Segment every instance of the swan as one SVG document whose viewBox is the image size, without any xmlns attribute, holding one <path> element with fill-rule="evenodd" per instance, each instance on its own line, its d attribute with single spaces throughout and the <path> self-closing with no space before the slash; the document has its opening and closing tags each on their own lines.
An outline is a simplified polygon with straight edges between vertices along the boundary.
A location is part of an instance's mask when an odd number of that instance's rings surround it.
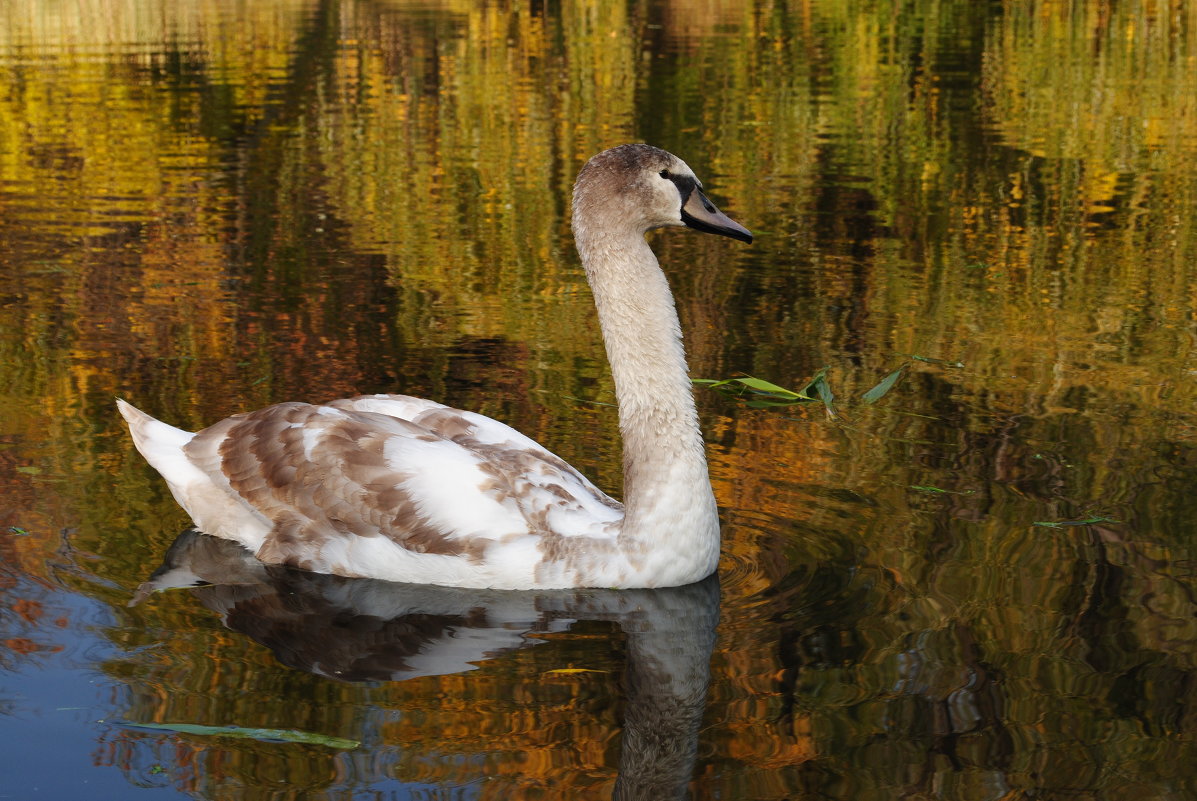
<svg viewBox="0 0 1197 801">
<path fill-rule="evenodd" d="M 574 186 L 572 220 L 575 243 L 592 290 L 615 385 L 623 447 L 624 503 L 609 498 L 569 464 L 517 430 L 483 415 L 404 395 L 367 395 L 315 405 L 291 401 L 233 416 L 193 434 L 170 426 L 117 399 L 136 448 L 166 481 L 174 497 L 202 532 L 238 542 L 261 561 L 323 573 L 462 588 L 526 589 L 666 587 L 690 584 L 713 573 L 719 557 L 719 524 L 673 299 L 666 279 L 644 235 L 651 229 L 678 225 L 751 243 L 753 234 L 713 206 L 692 170 L 678 157 L 647 144 L 626 144 L 600 152 L 581 169 Z"/>
</svg>

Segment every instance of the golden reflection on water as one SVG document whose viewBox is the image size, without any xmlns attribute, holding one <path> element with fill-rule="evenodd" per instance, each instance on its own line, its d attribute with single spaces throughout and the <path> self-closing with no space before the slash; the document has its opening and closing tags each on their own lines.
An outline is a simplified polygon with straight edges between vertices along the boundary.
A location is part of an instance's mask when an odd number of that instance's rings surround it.
<svg viewBox="0 0 1197 801">
<path fill-rule="evenodd" d="M 71 661 L 102 665 L 110 686 L 91 718 L 288 728 L 368 741 L 356 752 L 95 726 L 95 760 L 139 782 L 214 797 L 344 797 L 351 788 L 385 794 L 405 782 L 467 788 L 472 797 L 610 797 L 627 718 L 625 637 L 615 625 L 589 622 L 467 672 L 363 687 L 281 667 L 277 651 L 222 626 L 190 593 L 163 594 L 130 611 L 122 606 L 187 521 L 129 445 L 111 406 L 118 395 L 187 428 L 273 401 L 391 390 L 420 394 L 499 417 L 541 440 L 613 492 L 620 483 L 610 380 L 569 234 L 567 200 L 575 172 L 589 155 L 618 141 L 648 139 L 688 159 L 721 205 L 760 235 L 749 249 L 670 232 L 653 237 L 676 291 L 694 376 L 753 374 L 796 388 L 824 364 L 842 414 L 833 422 L 818 408 L 754 410 L 705 391 L 698 396 L 725 526 L 722 615 L 691 788 L 697 798 L 1085 795 L 1181 797 L 1194 791 L 1194 415 L 1194 321 L 1197 274 L 1197 6 L 1178 2 L 1060 3 L 570 3 L 558 8 L 465 3 L 83 3 L 71 8 L 20 0 L 0 9 L 0 434 L 1 668 L 19 674 Z M 903 364 L 903 379 L 875 405 L 858 398 Z M 70 771 L 89 776 L 91 755 L 70 754 Z M 87 659 L 100 638 L 111 656 Z"/>
</svg>

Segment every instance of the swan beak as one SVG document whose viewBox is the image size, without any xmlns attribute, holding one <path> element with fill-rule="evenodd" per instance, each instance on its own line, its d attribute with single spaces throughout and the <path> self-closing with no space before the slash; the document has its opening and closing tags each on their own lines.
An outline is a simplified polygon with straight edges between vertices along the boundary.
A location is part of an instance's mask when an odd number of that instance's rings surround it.
<svg viewBox="0 0 1197 801">
<path fill-rule="evenodd" d="M 751 232 L 721 212 L 696 186 L 682 205 L 681 217 L 684 224 L 696 230 L 726 236 L 749 243 L 754 240 Z"/>
</svg>

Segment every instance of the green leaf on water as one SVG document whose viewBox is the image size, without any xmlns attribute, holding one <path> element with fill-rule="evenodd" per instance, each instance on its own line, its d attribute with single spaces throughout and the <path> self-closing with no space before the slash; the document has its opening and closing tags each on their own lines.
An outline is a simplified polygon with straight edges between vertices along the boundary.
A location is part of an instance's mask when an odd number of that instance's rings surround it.
<svg viewBox="0 0 1197 801">
<path fill-rule="evenodd" d="M 905 364 L 889 374 L 877 385 L 863 394 L 862 399 L 867 403 L 873 403 L 882 397 L 890 391 L 901 376 L 905 368 Z"/>
<path fill-rule="evenodd" d="M 1032 525 L 1040 527 L 1057 528 L 1061 528 L 1090 525 L 1104 523 L 1118 523 L 1122 522 L 1112 518 L 1100 516 L 1096 516 L 1082 519 L 1055 521 L 1035 521 Z"/>
<path fill-rule="evenodd" d="M 834 395 L 825 377 L 829 368 L 824 367 L 798 391 L 786 388 L 769 381 L 752 376 L 746 376 L 723 379 L 692 379 L 692 384 L 705 386 L 727 396 L 742 399 L 749 408 L 766 408 L 808 403 L 823 402 L 830 416 L 836 416 L 832 403 Z"/>
<path fill-rule="evenodd" d="M 754 392 L 792 400 L 802 399 L 802 395 L 793 391 L 759 378 L 751 376 L 745 376 L 731 380 Z"/>
<path fill-rule="evenodd" d="M 833 406 L 834 394 L 826 377 L 829 368 L 825 366 L 819 370 L 816 374 L 801 391 L 803 396 L 820 400 L 824 405 L 829 417 L 836 418 L 837 414 Z"/>
<path fill-rule="evenodd" d="M 913 354 L 909 357 L 916 361 L 930 364 L 934 364 L 952 368 L 962 368 L 965 366 L 963 362 L 957 361 L 952 361 Z"/>
<path fill-rule="evenodd" d="M 140 723 L 123 721 L 118 724 L 130 728 L 149 729 L 204 736 L 224 737 L 317 745 L 344 750 L 355 749 L 362 744 L 358 741 L 303 731 L 279 729 L 253 728 L 234 726 L 211 726 L 183 723 Z"/>
<path fill-rule="evenodd" d="M 692 379 L 692 383 L 703 385 L 733 397 L 748 397 L 754 399 L 766 399 L 784 404 L 813 401 L 814 398 L 785 388 L 768 381 L 751 376 L 720 379 Z"/>
<path fill-rule="evenodd" d="M 907 485 L 911 489 L 930 494 L 943 494 L 966 495 L 974 494 L 976 490 L 966 490 L 962 491 L 945 489 L 928 485 Z"/>
</svg>

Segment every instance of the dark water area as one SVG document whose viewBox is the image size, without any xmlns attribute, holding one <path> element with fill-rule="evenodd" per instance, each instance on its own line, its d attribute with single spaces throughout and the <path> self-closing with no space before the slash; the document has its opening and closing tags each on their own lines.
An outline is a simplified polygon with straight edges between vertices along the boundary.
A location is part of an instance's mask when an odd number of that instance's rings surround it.
<svg viewBox="0 0 1197 801">
<path fill-rule="evenodd" d="M 899 2 L 477 4 L 100 0 L 72 5 L 19 0 L 0 6 L 0 740 L 0 798 L 419 799 L 1184 799 L 1197 797 L 1197 5 L 1183 3 Z M 668 231 L 650 235 L 675 292 L 693 378 L 756 377 L 795 391 L 820 374 L 832 401 L 778 405 L 695 387 L 724 534 L 718 579 L 673 590 L 492 593 L 356 581 L 266 567 L 187 529 L 189 521 L 132 446 L 112 402 L 117 396 L 188 430 L 268 403 L 398 391 L 485 413 L 532 435 L 617 497 L 622 485 L 613 389 L 568 221 L 571 183 L 588 156 L 622 141 L 650 141 L 686 159 L 720 207 L 758 234 L 751 246 Z M 162 563 L 213 586 L 138 594 Z"/>
</svg>

